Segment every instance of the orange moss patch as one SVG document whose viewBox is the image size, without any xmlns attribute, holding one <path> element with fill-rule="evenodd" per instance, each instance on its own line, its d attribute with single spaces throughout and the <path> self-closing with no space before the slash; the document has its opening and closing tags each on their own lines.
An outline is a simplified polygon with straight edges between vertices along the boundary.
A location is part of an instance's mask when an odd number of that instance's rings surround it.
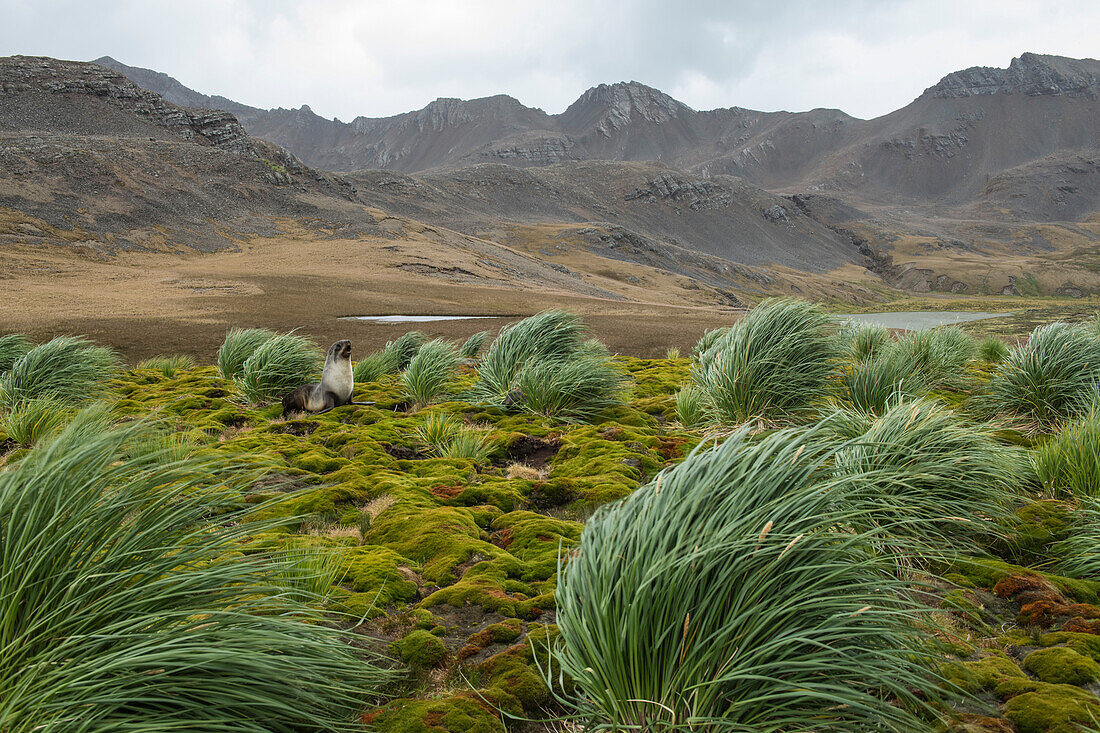
<svg viewBox="0 0 1100 733">
<path fill-rule="evenodd" d="M 1038 576 L 1017 574 L 1008 576 L 998 581 L 993 590 L 997 596 L 1016 601 L 1021 607 L 1016 622 L 1022 625 L 1031 625 L 1048 628 L 1056 623 L 1058 619 L 1069 616 L 1090 619 L 1100 618 L 1100 609 L 1090 605 L 1081 603 L 1072 603 L 1065 595 L 1046 580 Z"/>
<path fill-rule="evenodd" d="M 1053 601 L 1049 599 L 1041 599 L 1022 605 L 1018 620 L 1043 627 L 1047 627 L 1054 624 L 1057 618 L 1068 616 L 1083 623 L 1092 620 L 1100 619 L 1100 608 L 1088 604 L 1078 603 L 1070 604 L 1063 599 L 1062 602 Z"/>
<path fill-rule="evenodd" d="M 1056 623 L 1057 618 L 1065 616 L 1066 605 L 1041 600 L 1023 605 L 1017 618 L 1017 623 L 1022 626 L 1037 626 L 1041 628 L 1048 628 Z"/>
<path fill-rule="evenodd" d="M 1081 603 L 1076 603 L 1067 607 L 1067 615 L 1091 620 L 1100 619 L 1100 609 L 1092 605 Z"/>
<path fill-rule="evenodd" d="M 510 643 L 516 640 L 522 633 L 522 624 L 516 619 L 509 619 L 503 622 L 491 625 L 470 637 L 467 644 L 457 652 L 458 658 L 465 659 L 476 654 L 494 643 Z"/>
<path fill-rule="evenodd" d="M 657 436 L 657 444 L 656 449 L 663 459 L 667 461 L 678 459 L 682 457 L 682 448 L 688 441 L 682 438 Z"/>
<path fill-rule="evenodd" d="M 994 594 L 1002 598 L 1017 600 L 1017 597 L 1024 593 L 1048 595 L 1052 594 L 1064 600 L 1061 595 L 1054 587 L 1041 577 L 1029 575 L 1010 575 L 997 582 L 993 589 Z M 1038 600 L 1037 596 L 1027 600 Z"/>
<path fill-rule="evenodd" d="M 385 708 L 377 708 L 375 709 L 364 713 L 359 717 L 359 722 L 368 725 L 373 724 L 378 716 L 385 712 Z"/>
<path fill-rule="evenodd" d="M 1092 617 L 1088 619 L 1080 617 L 1075 617 L 1066 622 L 1062 627 L 1062 631 L 1068 632 L 1100 635 L 1100 618 Z"/>
<path fill-rule="evenodd" d="M 434 496 L 445 499 L 452 499 L 458 496 L 467 487 L 459 485 L 443 485 L 439 486 L 434 486 L 430 488 L 430 491 Z"/>
</svg>

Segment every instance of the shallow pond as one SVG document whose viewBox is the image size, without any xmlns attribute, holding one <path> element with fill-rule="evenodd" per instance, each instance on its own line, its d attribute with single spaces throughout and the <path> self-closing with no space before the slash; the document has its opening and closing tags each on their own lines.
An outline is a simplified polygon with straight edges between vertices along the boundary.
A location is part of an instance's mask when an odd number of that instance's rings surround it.
<svg viewBox="0 0 1100 733">
<path fill-rule="evenodd" d="M 966 311 L 927 311 L 923 312 L 896 312 L 845 314 L 837 314 L 842 318 L 861 323 L 881 326 L 892 329 L 913 330 L 922 330 L 944 325 L 956 324 L 1012 315 L 1009 313 L 972 312 Z"/>
<path fill-rule="evenodd" d="M 504 317 L 502 316 L 452 315 L 386 315 L 384 316 L 355 316 L 343 317 L 344 320 L 358 320 L 379 323 L 415 323 L 441 321 L 481 319 L 495 319 Z"/>
</svg>

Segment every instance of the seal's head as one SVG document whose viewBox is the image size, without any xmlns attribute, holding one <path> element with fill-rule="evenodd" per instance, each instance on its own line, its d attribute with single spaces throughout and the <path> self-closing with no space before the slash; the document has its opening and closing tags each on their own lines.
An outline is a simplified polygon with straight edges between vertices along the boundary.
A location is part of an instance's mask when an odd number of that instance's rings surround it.
<svg viewBox="0 0 1100 733">
<path fill-rule="evenodd" d="M 351 341 L 346 339 L 335 342 L 329 349 L 329 357 L 335 360 L 350 360 L 351 354 Z"/>
</svg>

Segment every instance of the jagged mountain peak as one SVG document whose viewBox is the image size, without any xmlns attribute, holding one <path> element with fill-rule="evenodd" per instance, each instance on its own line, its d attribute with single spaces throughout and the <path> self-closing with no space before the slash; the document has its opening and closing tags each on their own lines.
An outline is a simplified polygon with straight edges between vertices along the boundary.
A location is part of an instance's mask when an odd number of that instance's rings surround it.
<svg viewBox="0 0 1100 733">
<path fill-rule="evenodd" d="M 525 113 L 532 110 L 515 98 L 504 94 L 499 94 L 486 97 L 467 100 L 458 98 L 441 97 L 430 103 L 416 113 L 418 115 L 444 115 L 450 117 L 457 117 L 459 121 L 466 122 L 469 115 L 482 114 L 506 114 Z"/>
<path fill-rule="evenodd" d="M 469 99 L 446 97 L 441 97 L 428 104 L 425 108 L 430 108 L 434 106 L 461 107 L 501 107 L 506 108 L 511 107 L 529 109 L 517 99 L 507 94 L 497 94 L 484 97 Z"/>
<path fill-rule="evenodd" d="M 1100 62 L 1093 59 L 1075 59 L 1066 57 L 1025 52 L 1012 60 L 1008 68 L 988 67 L 973 67 L 948 74 L 935 85 L 927 89 L 922 96 L 938 98 L 955 98 L 999 94 L 1022 94 L 1030 96 L 1086 96 L 1095 98 L 1100 92 Z"/>
<path fill-rule="evenodd" d="M 694 110 L 664 92 L 636 81 L 597 85 L 587 90 L 563 113 L 562 118 L 566 120 L 591 117 L 594 113 L 604 118 L 600 128 L 618 129 L 640 119 L 660 123 L 687 114 L 693 114 Z"/>
<path fill-rule="evenodd" d="M 356 131 L 361 133 L 385 128 L 391 123 L 410 125 L 421 131 L 439 132 L 448 128 L 491 119 L 505 124 L 534 117 L 546 116 L 540 109 L 527 107 L 515 98 L 504 94 L 499 94 L 470 100 L 450 97 L 440 97 L 418 110 L 385 118 L 356 117 L 351 124 Z"/>
<path fill-rule="evenodd" d="M 652 99 L 684 106 L 679 102 L 661 90 L 635 80 L 610 83 L 602 83 L 590 88 L 583 93 L 578 101 L 588 98 L 599 98 L 612 99 L 622 94 L 641 99 Z"/>
</svg>

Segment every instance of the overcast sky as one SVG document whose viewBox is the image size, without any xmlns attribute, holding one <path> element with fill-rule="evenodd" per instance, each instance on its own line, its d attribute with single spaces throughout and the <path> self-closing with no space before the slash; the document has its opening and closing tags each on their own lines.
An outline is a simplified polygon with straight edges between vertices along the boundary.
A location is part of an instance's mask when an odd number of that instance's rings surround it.
<svg viewBox="0 0 1100 733">
<path fill-rule="evenodd" d="M 602 82 L 637 80 L 663 90 L 696 109 L 736 106 L 772 111 L 835 107 L 859 117 L 875 117 L 906 104 L 948 72 L 976 65 L 1005 66 L 1023 51 L 1100 58 L 1100 3 L 1095 0 L 792 0 L 764 2 L 705 0 L 513 0 L 188 0 L 0 0 L 0 55 L 29 54 L 87 61 L 107 54 L 124 63 L 165 72 L 195 90 L 262 107 L 295 107 L 306 104 L 325 117 L 384 116 L 419 108 L 438 97 L 474 98 L 503 92 L 552 113 L 561 112 L 586 89 Z"/>
</svg>

